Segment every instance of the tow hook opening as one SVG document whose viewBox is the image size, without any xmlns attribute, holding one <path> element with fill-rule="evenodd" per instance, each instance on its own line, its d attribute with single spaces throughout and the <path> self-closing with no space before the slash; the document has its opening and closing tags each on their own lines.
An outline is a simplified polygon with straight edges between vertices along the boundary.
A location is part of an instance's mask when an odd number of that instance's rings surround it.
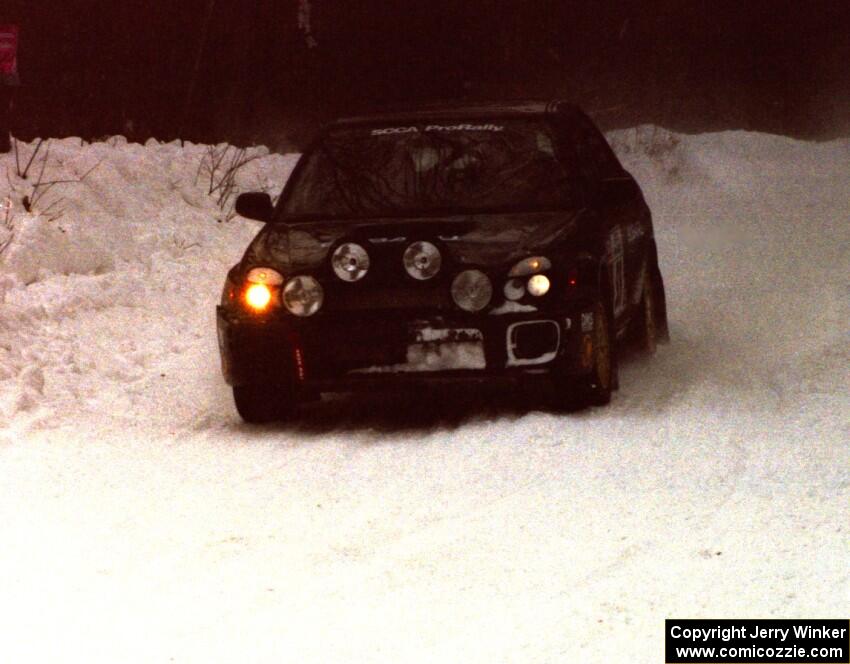
<svg viewBox="0 0 850 664">
<path fill-rule="evenodd" d="M 559 324 L 551 319 L 542 321 L 527 321 L 514 323 L 507 328 L 507 346 L 508 366 L 517 366 L 541 364 L 552 361 L 556 357 L 560 344 L 561 332 Z"/>
</svg>

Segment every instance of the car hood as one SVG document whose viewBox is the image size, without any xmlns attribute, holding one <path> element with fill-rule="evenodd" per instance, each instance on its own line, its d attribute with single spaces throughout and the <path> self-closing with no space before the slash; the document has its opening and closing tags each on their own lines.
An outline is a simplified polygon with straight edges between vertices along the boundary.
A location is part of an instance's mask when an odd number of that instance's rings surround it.
<svg viewBox="0 0 850 664">
<path fill-rule="evenodd" d="M 341 241 L 348 240 L 363 244 L 370 251 L 379 247 L 406 245 L 417 240 L 428 240 L 440 245 L 456 263 L 488 267 L 497 266 L 545 249 L 566 239 L 576 231 L 580 209 L 552 212 L 502 213 L 419 218 L 316 221 L 291 224 L 269 224 L 260 233 L 246 252 L 244 266 L 269 265 L 287 273 L 316 269 L 325 261 L 330 250 Z"/>
</svg>

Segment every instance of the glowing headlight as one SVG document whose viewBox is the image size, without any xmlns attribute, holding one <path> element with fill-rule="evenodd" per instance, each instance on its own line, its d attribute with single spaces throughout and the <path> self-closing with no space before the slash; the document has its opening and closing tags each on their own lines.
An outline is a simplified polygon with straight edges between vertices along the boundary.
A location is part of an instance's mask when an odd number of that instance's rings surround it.
<svg viewBox="0 0 850 664">
<path fill-rule="evenodd" d="M 441 265 L 441 255 L 437 247 L 431 243 L 426 241 L 419 241 L 411 244 L 405 251 L 403 257 L 404 266 L 409 275 L 418 280 L 426 280 L 432 278 L 439 272 Z"/>
<path fill-rule="evenodd" d="M 528 280 L 527 287 L 529 293 L 534 296 L 543 296 L 549 291 L 551 283 L 548 277 L 542 274 L 538 274 L 533 276 Z"/>
<path fill-rule="evenodd" d="M 336 248 L 333 253 L 331 262 L 334 271 L 337 276 L 344 281 L 353 282 L 357 281 L 363 278 L 368 271 L 370 264 L 370 260 L 367 252 L 361 245 L 354 243 L 344 243 Z"/>
<path fill-rule="evenodd" d="M 278 303 L 277 296 L 278 288 L 283 282 L 283 276 L 276 270 L 266 267 L 256 267 L 249 270 L 246 276 L 247 287 L 243 293 L 244 304 L 248 310 L 258 313 L 262 313 Z"/>
<path fill-rule="evenodd" d="M 478 270 L 467 270 L 457 275 L 453 281 L 451 288 L 452 297 L 459 307 L 470 312 L 480 311 L 488 305 L 492 297 L 493 290 L 491 282 L 487 275 Z"/>
<path fill-rule="evenodd" d="M 280 286 L 283 282 L 283 276 L 277 271 L 271 268 L 263 267 L 254 267 L 248 273 L 246 279 L 249 283 L 256 284 L 264 284 L 270 286 Z"/>
<path fill-rule="evenodd" d="M 288 281 L 283 290 L 282 298 L 284 306 L 294 315 L 305 317 L 313 315 L 321 308 L 323 301 L 323 289 L 316 279 L 310 276 L 296 276 Z"/>
<path fill-rule="evenodd" d="M 272 298 L 272 293 L 270 288 L 266 284 L 253 283 L 246 289 L 244 297 L 245 301 L 249 308 L 258 313 L 266 310 L 271 302 Z"/>
<path fill-rule="evenodd" d="M 551 261 L 547 258 L 542 256 L 533 256 L 522 260 L 512 267 L 508 275 L 510 277 L 520 277 L 539 273 L 547 270 L 552 267 Z"/>
</svg>

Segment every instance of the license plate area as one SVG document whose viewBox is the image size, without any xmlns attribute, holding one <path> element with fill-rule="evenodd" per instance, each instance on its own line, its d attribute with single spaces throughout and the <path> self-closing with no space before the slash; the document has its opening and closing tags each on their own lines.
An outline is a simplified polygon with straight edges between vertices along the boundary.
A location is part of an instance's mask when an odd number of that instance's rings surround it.
<svg viewBox="0 0 850 664">
<path fill-rule="evenodd" d="M 410 330 L 409 340 L 407 344 L 405 362 L 391 365 L 374 366 L 357 369 L 354 373 L 409 373 L 466 370 L 482 370 L 486 368 L 483 333 L 479 329 L 469 328 L 443 328 L 417 327 Z"/>
<path fill-rule="evenodd" d="M 413 341 L 407 348 L 407 365 L 410 371 L 480 370 L 486 368 L 483 332 L 474 328 L 426 328 L 415 329 Z"/>
<path fill-rule="evenodd" d="M 414 344 L 435 344 L 456 343 L 483 342 L 483 334 L 480 330 L 473 328 L 439 328 L 421 327 L 423 328 L 413 328 L 411 342 Z"/>
</svg>

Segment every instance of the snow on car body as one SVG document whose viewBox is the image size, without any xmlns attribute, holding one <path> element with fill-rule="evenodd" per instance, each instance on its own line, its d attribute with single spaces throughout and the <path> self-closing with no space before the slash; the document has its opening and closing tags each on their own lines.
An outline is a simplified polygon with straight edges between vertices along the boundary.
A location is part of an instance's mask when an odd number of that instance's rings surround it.
<svg viewBox="0 0 850 664">
<path fill-rule="evenodd" d="M 597 127 L 577 107 L 561 102 L 454 107 L 340 120 L 327 126 L 301 158 L 274 208 L 267 194 L 243 194 L 236 203 L 239 214 L 268 222 L 228 274 L 217 317 L 223 373 L 234 392 L 237 408 L 246 421 L 265 421 L 282 415 L 305 394 L 448 381 L 547 382 L 556 404 L 606 403 L 617 386 L 617 343 L 628 336 L 650 352 L 667 334 L 665 301 L 650 212 L 634 179 L 624 170 Z"/>
</svg>

